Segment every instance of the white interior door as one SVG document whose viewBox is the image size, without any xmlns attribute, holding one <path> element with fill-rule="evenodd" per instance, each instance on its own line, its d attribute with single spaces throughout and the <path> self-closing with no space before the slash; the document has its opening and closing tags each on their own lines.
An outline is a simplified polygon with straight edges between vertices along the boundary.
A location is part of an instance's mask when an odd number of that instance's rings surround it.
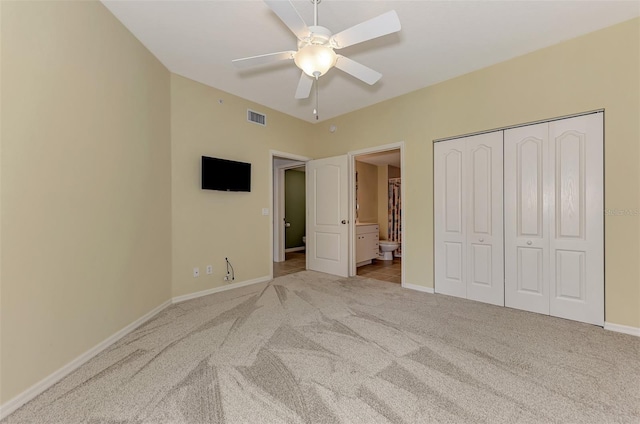
<svg viewBox="0 0 640 424">
<path fill-rule="evenodd" d="M 556 316 L 599 325 L 604 325 L 604 263 L 603 184 L 603 117 L 602 113 L 549 122 L 550 155 L 551 173 L 554 189 L 550 199 L 550 289 L 550 314 Z"/>
<path fill-rule="evenodd" d="M 307 251 L 308 269 L 346 277 L 348 276 L 348 249 L 349 245 L 348 234 L 348 160 L 346 155 L 317 160 L 307 161 L 307 243 L 306 247 Z"/>
<path fill-rule="evenodd" d="M 505 248 L 505 306 L 549 315 L 549 241 L 548 194 L 552 188 L 548 163 L 548 122 L 506 130 L 504 142 Z"/>
<path fill-rule="evenodd" d="M 467 173 L 466 196 L 466 216 L 467 282 L 467 299 L 504 306 L 503 200 L 503 131 L 499 131 L 466 138 L 466 167 Z"/>
<path fill-rule="evenodd" d="M 434 143 L 434 204 L 435 292 L 443 294 L 466 298 L 466 241 L 465 198 L 466 186 L 465 139 Z"/>
</svg>

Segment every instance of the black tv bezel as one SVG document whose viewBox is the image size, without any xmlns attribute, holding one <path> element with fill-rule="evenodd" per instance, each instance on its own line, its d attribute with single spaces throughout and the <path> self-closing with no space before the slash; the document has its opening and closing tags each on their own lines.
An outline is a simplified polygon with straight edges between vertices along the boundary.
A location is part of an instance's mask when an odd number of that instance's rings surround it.
<svg viewBox="0 0 640 424">
<path fill-rule="evenodd" d="M 203 190 L 229 192 L 251 192 L 252 164 L 249 162 L 236 161 L 217 157 L 203 156 L 201 158 L 201 189 Z M 246 181 L 246 184 L 230 184 L 229 182 L 233 180 L 221 180 L 219 175 L 218 178 L 218 184 L 211 184 L 211 180 L 209 178 L 209 184 L 205 186 L 205 168 L 213 166 L 213 161 L 234 167 L 233 177 L 239 175 L 240 168 L 244 174 L 248 171 L 247 179 L 243 174 L 243 182 Z M 204 163 L 208 161 L 208 165 Z"/>
</svg>

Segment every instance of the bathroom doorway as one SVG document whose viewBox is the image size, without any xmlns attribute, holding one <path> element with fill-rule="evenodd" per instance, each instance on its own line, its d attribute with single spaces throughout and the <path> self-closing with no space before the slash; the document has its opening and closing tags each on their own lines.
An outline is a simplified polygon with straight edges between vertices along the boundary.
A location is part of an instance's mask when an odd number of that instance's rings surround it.
<svg viewBox="0 0 640 424">
<path fill-rule="evenodd" d="M 355 221 L 354 232 L 354 275 L 400 284 L 402 283 L 402 223 L 402 144 L 361 151 L 353 153 L 354 186 L 353 205 Z"/>
<path fill-rule="evenodd" d="M 307 269 L 306 263 L 305 246 L 306 225 L 305 220 L 306 216 L 305 167 L 306 158 L 293 155 L 272 152 L 273 186 L 273 278 Z"/>
</svg>

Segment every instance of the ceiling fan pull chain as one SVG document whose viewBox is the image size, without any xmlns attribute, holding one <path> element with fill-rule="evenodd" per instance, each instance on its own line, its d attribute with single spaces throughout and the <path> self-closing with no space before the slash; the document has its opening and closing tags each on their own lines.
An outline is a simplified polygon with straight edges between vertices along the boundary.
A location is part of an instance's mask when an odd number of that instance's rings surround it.
<svg viewBox="0 0 640 424">
<path fill-rule="evenodd" d="M 318 76 L 316 76 L 315 81 L 316 97 L 315 95 L 316 105 L 314 112 L 316 120 L 319 120 L 319 116 L 318 112 L 319 106 L 318 107 L 319 101 L 319 90 L 318 88 L 319 80 Z"/>
</svg>

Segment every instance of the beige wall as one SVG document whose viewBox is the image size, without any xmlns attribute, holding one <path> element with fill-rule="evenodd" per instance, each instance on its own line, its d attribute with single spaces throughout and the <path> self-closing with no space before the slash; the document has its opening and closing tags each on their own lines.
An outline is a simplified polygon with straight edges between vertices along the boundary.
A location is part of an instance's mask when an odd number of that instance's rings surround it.
<svg viewBox="0 0 640 424">
<path fill-rule="evenodd" d="M 605 207 L 634 210 L 640 207 L 639 121 L 640 19 L 630 21 L 547 48 L 339 117 L 316 127 L 314 157 L 326 157 L 356 150 L 405 140 L 405 198 L 403 202 L 406 226 L 403 230 L 403 253 L 407 283 L 433 287 L 432 176 L 432 141 L 436 139 L 603 108 L 605 112 Z M 639 236 L 640 216 L 626 215 L 605 217 L 606 322 L 640 327 L 640 271 L 638 265 L 640 254 Z M 330 134 L 325 128 L 333 123 L 341 130 Z"/>
<path fill-rule="evenodd" d="M 237 282 L 269 276 L 272 270 L 270 224 L 272 216 L 262 216 L 261 208 L 271 208 L 269 185 L 272 179 L 269 173 L 270 161 L 270 149 L 304 156 L 309 154 L 309 135 L 313 125 L 176 75 L 171 76 L 172 185 L 172 205 L 173 296 L 179 296 L 224 285 L 225 256 L 233 263 Z M 250 193 L 235 193 L 200 190 L 200 159 L 204 155 L 252 163 L 252 185 Z M 267 114 L 267 126 L 263 127 L 246 121 L 247 108 Z M 213 265 L 213 275 L 206 275 L 203 271 L 207 264 Z M 197 266 L 202 272 L 200 278 L 193 278 L 192 269 Z"/>
<path fill-rule="evenodd" d="M 388 165 L 388 177 L 389 179 L 394 178 L 400 178 L 401 176 L 401 172 L 400 168 L 394 166 Z"/>
<path fill-rule="evenodd" d="M 2 236 L 1 365 L 0 403 L 4 403 L 170 298 L 171 288 L 170 214 L 171 210 L 169 73 L 99 2 L 2 2 L 1 135 L 1 230 Z"/>
<path fill-rule="evenodd" d="M 2 326 L 2 301 L 2 243 L 2 195 L 2 133 L 3 135 L 2 126 L 2 69 L 2 36 L 3 32 L 2 27 L 2 18 L 3 2 L 0 0 L 0 405 L 3 405 L 3 395 L 2 382 L 3 378 L 2 367 L 2 353 L 3 345 L 2 341 L 3 337 Z"/>
<path fill-rule="evenodd" d="M 358 189 L 357 198 L 359 207 L 358 210 L 358 222 L 367 223 L 378 223 L 378 166 L 358 161 L 356 161 L 356 170 L 358 173 Z"/>
</svg>

